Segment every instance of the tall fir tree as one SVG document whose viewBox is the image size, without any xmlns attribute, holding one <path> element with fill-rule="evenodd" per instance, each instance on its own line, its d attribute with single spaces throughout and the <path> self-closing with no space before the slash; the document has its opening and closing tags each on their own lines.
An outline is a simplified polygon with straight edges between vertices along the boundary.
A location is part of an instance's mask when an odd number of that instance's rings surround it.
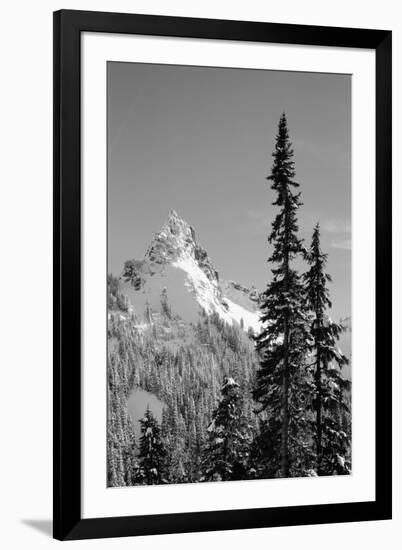
<svg viewBox="0 0 402 550">
<path fill-rule="evenodd" d="M 127 365 L 124 360 L 124 346 L 119 346 L 119 352 L 117 356 L 109 355 L 108 360 L 108 429 L 107 448 L 108 486 L 129 486 L 135 483 L 135 474 L 137 467 L 135 438 L 133 425 L 127 409 L 127 396 L 128 392 L 127 375 Z"/>
<path fill-rule="evenodd" d="M 166 469 L 166 476 L 169 483 L 180 483 L 188 481 L 184 465 L 184 459 L 186 454 L 184 441 L 186 429 L 181 417 L 179 420 L 179 415 L 176 404 L 172 407 L 164 408 L 162 415 L 161 433 L 166 453 L 165 463 Z"/>
<path fill-rule="evenodd" d="M 172 312 L 168 297 L 167 287 L 162 288 L 160 303 L 161 301 L 161 308 L 162 312 L 164 315 L 168 320 L 172 320 Z"/>
<path fill-rule="evenodd" d="M 139 468 L 136 482 L 150 485 L 165 483 L 164 473 L 165 467 L 165 458 L 166 452 L 162 440 L 160 430 L 158 423 L 149 407 L 147 407 L 144 417 L 140 420 L 141 430 L 139 460 Z"/>
<path fill-rule="evenodd" d="M 346 474 L 349 470 L 350 452 L 350 434 L 344 424 L 350 413 L 347 393 L 351 383 L 342 376 L 341 369 L 348 364 L 348 359 L 339 349 L 337 344 L 341 333 L 344 329 L 341 323 L 333 323 L 328 314 L 328 310 L 332 307 L 328 287 L 331 277 L 325 270 L 328 255 L 322 252 L 320 242 L 320 227 L 318 222 L 314 228 L 311 245 L 305 256 L 310 268 L 303 276 L 305 287 L 307 306 L 312 312 L 311 330 L 312 340 L 311 348 L 314 359 L 311 366 L 314 370 L 315 388 L 315 394 L 313 405 L 315 417 L 316 467 L 318 475 Z"/>
<path fill-rule="evenodd" d="M 222 398 L 214 412 L 212 421 L 207 429 L 208 433 L 202 466 L 203 474 L 203 480 L 210 481 L 221 481 L 245 479 L 247 475 L 249 448 L 249 438 L 250 428 L 243 413 L 239 386 L 233 378 L 225 376 L 221 389 Z"/>
<path fill-rule="evenodd" d="M 258 351 L 260 355 L 260 367 L 257 373 L 254 399 L 261 404 L 260 412 L 267 411 L 267 422 L 263 424 L 265 428 L 265 438 L 269 441 L 272 457 L 266 469 L 266 475 L 286 477 L 305 474 L 308 450 L 306 431 L 308 422 L 305 413 L 306 396 L 310 390 L 308 377 L 305 371 L 305 361 L 308 343 L 308 329 L 306 313 L 304 307 L 303 288 L 300 276 L 293 266 L 294 259 L 302 255 L 303 247 L 298 235 L 297 211 L 301 205 L 300 195 L 297 191 L 299 185 L 295 180 L 293 153 L 288 131 L 286 117 L 283 112 L 278 125 L 272 170 L 267 179 L 272 182 L 271 189 L 277 193 L 277 198 L 273 204 L 280 209 L 273 222 L 268 241 L 273 247 L 273 252 L 268 261 L 274 264 L 272 271 L 273 277 L 262 296 L 260 307 L 262 312 L 261 319 L 264 328 L 256 338 Z"/>
</svg>

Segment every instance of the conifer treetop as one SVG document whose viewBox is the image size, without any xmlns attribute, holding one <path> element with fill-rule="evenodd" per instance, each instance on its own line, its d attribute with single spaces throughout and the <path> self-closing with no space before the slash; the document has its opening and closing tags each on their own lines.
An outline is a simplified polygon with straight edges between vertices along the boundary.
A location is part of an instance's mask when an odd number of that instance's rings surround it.
<svg viewBox="0 0 402 550">
<path fill-rule="evenodd" d="M 276 200 L 272 204 L 281 208 L 279 212 L 272 223 L 272 229 L 268 239 L 269 242 L 274 244 L 274 252 L 268 260 L 275 263 L 281 263 L 286 255 L 288 261 L 302 250 L 302 240 L 298 238 L 297 210 L 302 204 L 300 198 L 300 193 L 295 192 L 294 189 L 299 187 L 299 183 L 294 180 L 295 176 L 294 163 L 293 156 L 294 154 L 288 131 L 286 115 L 283 113 L 280 118 L 276 138 L 275 150 L 272 154 L 274 159 L 270 174 L 266 179 L 272 182 L 271 189 L 277 192 Z"/>
<path fill-rule="evenodd" d="M 276 136 L 275 151 L 271 154 L 274 158 L 271 174 L 265 179 L 273 181 L 272 189 L 280 191 L 281 185 L 286 179 L 286 182 L 294 187 L 299 187 L 299 183 L 294 181 L 295 174 L 293 157 L 294 153 L 291 142 L 287 125 L 287 120 L 285 112 L 283 112 L 278 123 L 278 131 Z"/>
<path fill-rule="evenodd" d="M 318 221 L 313 230 L 312 240 L 310 248 L 305 253 L 305 258 L 310 267 L 309 271 L 306 272 L 303 277 L 306 284 L 306 297 L 310 307 L 317 313 L 322 315 L 327 308 L 331 308 L 332 304 L 329 297 L 329 291 L 327 287 L 327 283 L 332 281 L 331 276 L 325 272 L 325 267 L 328 259 L 328 255 L 322 251 L 320 241 L 320 225 Z"/>
</svg>

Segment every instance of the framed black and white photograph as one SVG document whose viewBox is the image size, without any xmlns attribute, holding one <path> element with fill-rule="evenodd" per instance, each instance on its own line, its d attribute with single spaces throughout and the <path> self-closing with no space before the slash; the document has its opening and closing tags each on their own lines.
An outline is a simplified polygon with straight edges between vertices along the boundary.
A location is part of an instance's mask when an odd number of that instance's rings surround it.
<svg viewBox="0 0 402 550">
<path fill-rule="evenodd" d="M 391 31 L 370 30 L 61 10 L 54 17 L 54 536 L 61 540 L 371 520 L 391 517 Z"/>
</svg>

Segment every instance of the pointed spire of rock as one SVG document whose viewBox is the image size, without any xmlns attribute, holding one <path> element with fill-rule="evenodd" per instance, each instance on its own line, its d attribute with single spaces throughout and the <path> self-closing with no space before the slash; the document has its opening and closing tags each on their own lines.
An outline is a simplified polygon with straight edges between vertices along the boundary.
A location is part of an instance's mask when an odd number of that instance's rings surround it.
<svg viewBox="0 0 402 550">
<path fill-rule="evenodd" d="M 172 218 L 179 218 L 178 214 L 177 213 L 174 209 L 170 209 L 169 212 L 169 219 Z"/>
<path fill-rule="evenodd" d="M 246 330 L 251 326 L 258 333 L 258 316 L 256 312 L 258 305 L 258 292 L 255 300 L 251 290 L 232 282 L 219 281 L 219 273 L 215 269 L 206 250 L 196 240 L 195 232 L 192 226 L 179 215 L 175 210 L 171 209 L 168 213 L 167 220 L 160 231 L 155 234 L 142 260 L 129 260 L 125 262 L 121 279 L 137 291 L 142 291 L 150 295 L 157 289 L 158 308 L 160 304 L 160 284 L 168 281 L 176 269 L 185 273 L 184 289 L 194 295 L 196 312 L 200 306 L 208 315 L 216 312 L 222 320 L 232 325 L 233 320 Z M 181 312 L 180 300 L 176 297 L 176 311 Z M 183 314 L 185 317 L 188 313 L 186 309 Z M 186 302 L 185 309 L 190 305 Z M 153 289 L 153 279 L 156 285 Z"/>
<path fill-rule="evenodd" d="M 218 281 L 219 277 L 211 262 L 205 249 L 198 244 L 196 240 L 196 235 L 192 226 L 182 218 L 178 214 L 174 209 L 170 209 L 167 221 L 162 228 L 154 237 L 146 253 L 146 258 L 153 264 L 157 264 L 162 265 L 187 258 L 192 258 L 204 272 L 210 280 Z"/>
</svg>

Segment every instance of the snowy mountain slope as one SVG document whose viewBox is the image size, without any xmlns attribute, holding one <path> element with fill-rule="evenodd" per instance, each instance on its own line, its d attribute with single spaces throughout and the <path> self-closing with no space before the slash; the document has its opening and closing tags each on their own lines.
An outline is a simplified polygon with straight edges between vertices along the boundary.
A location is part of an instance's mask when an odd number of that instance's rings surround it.
<svg viewBox="0 0 402 550">
<path fill-rule="evenodd" d="M 255 332 L 259 332 L 258 293 L 255 288 L 248 289 L 232 281 L 220 281 L 218 272 L 213 265 L 205 249 L 197 242 L 194 229 L 171 209 L 167 222 L 160 231 L 155 235 L 142 260 L 130 260 L 125 263 L 120 279 L 123 291 L 138 316 L 145 319 L 147 311 L 159 312 L 163 306 L 163 302 L 185 321 L 196 322 L 202 309 L 209 315 L 215 313 L 229 325 L 236 323 L 242 326 L 246 332 L 251 329 Z"/>
</svg>

